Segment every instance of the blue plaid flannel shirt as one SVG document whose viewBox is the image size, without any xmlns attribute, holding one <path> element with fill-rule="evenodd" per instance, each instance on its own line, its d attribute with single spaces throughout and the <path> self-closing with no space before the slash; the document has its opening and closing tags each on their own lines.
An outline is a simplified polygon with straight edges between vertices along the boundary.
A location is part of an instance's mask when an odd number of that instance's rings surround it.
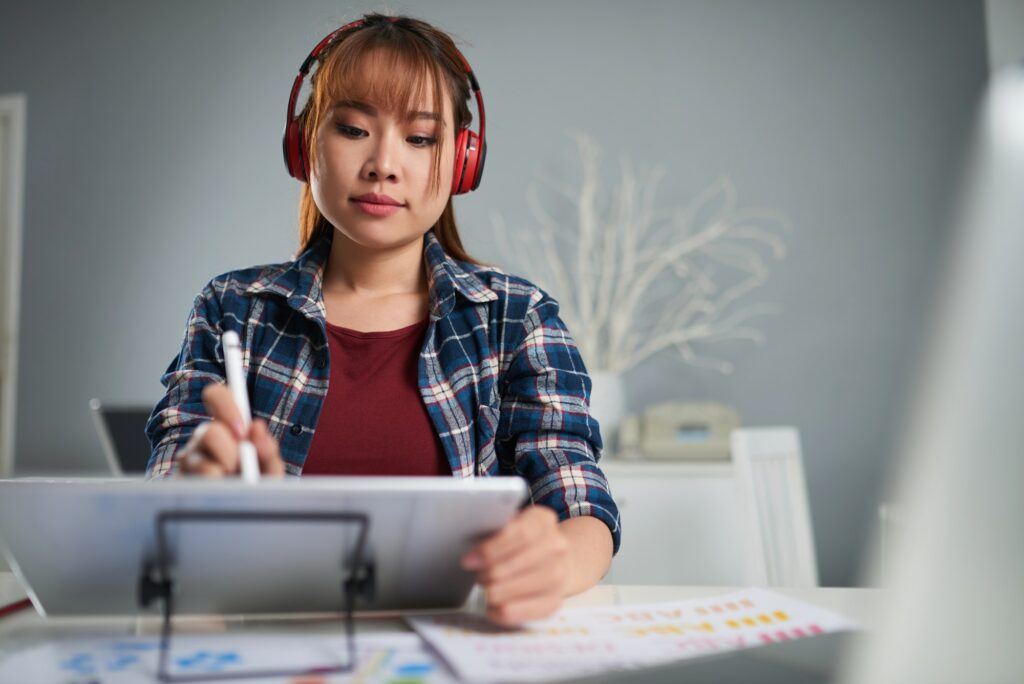
<svg viewBox="0 0 1024 684">
<path fill-rule="evenodd" d="M 428 274 L 430 318 L 419 363 L 419 388 L 429 415 L 439 435 L 455 477 L 488 476 L 514 472 L 527 480 L 533 502 L 553 508 L 561 519 L 591 514 L 609 525 L 616 553 L 620 543 L 620 516 L 598 462 L 602 447 L 598 423 L 589 414 L 590 380 L 573 339 L 560 318 L 557 302 L 527 280 L 449 258 L 431 229 L 425 236 L 424 256 Z M 278 442 L 288 475 L 300 476 L 328 389 L 329 360 L 321 282 L 331 243 L 330 234 L 317 240 L 294 261 L 234 271 L 214 278 L 194 300 L 181 350 L 161 379 L 167 393 L 155 407 L 146 428 L 153 449 L 146 474 L 150 478 L 168 477 L 176 470 L 176 457 L 197 425 L 209 418 L 200 398 L 204 385 L 225 379 L 219 336 L 225 330 L 235 330 L 242 340 L 243 358 L 253 416 L 265 419 Z"/>
</svg>

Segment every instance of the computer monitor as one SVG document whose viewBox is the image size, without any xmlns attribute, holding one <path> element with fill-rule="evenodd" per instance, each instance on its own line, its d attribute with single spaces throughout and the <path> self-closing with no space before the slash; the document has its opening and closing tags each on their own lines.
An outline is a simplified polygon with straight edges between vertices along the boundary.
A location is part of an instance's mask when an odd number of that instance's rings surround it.
<svg viewBox="0 0 1024 684">
<path fill-rule="evenodd" d="M 957 232 L 921 378 L 893 492 L 903 522 L 883 576 L 875 563 L 869 576 L 888 588 L 874 635 L 850 653 L 843 682 L 1011 682 L 1024 677 L 1024 622 L 1024 423 L 1024 66 L 1023 62 L 997 74 L 991 82 L 979 114 L 972 161 L 959 214 Z"/>
</svg>

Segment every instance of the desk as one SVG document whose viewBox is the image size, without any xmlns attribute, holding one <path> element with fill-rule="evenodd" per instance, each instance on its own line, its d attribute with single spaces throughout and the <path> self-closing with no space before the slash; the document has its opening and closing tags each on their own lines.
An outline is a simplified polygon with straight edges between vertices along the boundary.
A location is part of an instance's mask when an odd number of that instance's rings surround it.
<svg viewBox="0 0 1024 684">
<path fill-rule="evenodd" d="M 0 620 L 0 660 L 16 652 L 61 636 L 115 636 L 159 633 L 159 617 L 71 617 L 43 618 L 30 609 Z M 736 587 L 715 586 L 660 586 L 598 585 L 590 590 L 567 600 L 565 607 L 602 606 L 691 599 L 735 591 Z M 842 613 L 869 627 L 873 621 L 873 611 L 880 603 L 882 594 L 879 589 L 856 588 L 826 588 L 776 589 L 780 593 Z M 176 632 L 219 632 L 242 629 L 258 631 L 262 628 L 278 631 L 292 628 L 287 621 L 278 620 L 254 622 L 239 618 L 218 619 L 184 618 L 176 624 Z M 0 572 L 0 606 L 24 598 L 24 593 L 11 572 Z M 357 625 L 360 632 L 407 629 L 400 619 L 359 619 Z M 302 622 L 300 630 L 314 632 L 332 632 L 340 630 L 337 621 Z"/>
</svg>

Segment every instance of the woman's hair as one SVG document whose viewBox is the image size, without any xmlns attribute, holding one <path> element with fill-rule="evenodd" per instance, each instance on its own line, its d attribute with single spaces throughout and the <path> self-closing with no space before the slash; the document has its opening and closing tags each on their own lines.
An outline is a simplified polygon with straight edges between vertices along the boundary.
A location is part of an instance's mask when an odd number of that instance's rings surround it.
<svg viewBox="0 0 1024 684">
<path fill-rule="evenodd" d="M 424 99 L 428 85 L 433 84 L 432 100 L 441 112 L 445 96 L 453 104 L 455 132 L 442 131 L 443 144 L 453 144 L 456 132 L 472 123 L 472 115 L 467 104 L 470 94 L 468 77 L 455 44 L 447 34 L 422 21 L 406 17 L 392 18 L 376 13 L 364 15 L 364 26 L 343 32 L 327 50 L 318 69 L 311 78 L 312 92 L 301 114 L 304 145 L 308 151 L 309 169 L 316 168 L 316 132 L 336 101 L 349 100 L 372 103 L 392 111 L 405 112 Z M 333 229 L 314 202 L 309 182 L 302 186 L 299 210 L 300 254 L 317 238 Z M 446 253 L 457 260 L 480 264 L 465 252 L 459 234 L 450 196 L 444 209 L 433 229 Z M 430 192 L 437 192 L 440 176 L 441 146 L 436 144 L 433 148 L 433 167 L 430 177 Z M 360 76 L 369 64 L 375 72 L 401 76 L 383 79 L 365 79 Z"/>
</svg>

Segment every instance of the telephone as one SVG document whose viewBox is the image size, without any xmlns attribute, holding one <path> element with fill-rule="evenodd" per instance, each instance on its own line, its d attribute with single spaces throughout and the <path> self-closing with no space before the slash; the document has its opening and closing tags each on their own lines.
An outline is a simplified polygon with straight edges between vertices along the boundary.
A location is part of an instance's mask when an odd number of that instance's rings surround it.
<svg viewBox="0 0 1024 684">
<path fill-rule="evenodd" d="M 623 420 L 619 430 L 620 457 L 627 459 L 728 461 L 730 457 L 730 431 L 740 427 L 739 415 L 732 407 L 713 402 L 669 402 L 651 406 L 640 415 L 629 416 Z"/>
</svg>

